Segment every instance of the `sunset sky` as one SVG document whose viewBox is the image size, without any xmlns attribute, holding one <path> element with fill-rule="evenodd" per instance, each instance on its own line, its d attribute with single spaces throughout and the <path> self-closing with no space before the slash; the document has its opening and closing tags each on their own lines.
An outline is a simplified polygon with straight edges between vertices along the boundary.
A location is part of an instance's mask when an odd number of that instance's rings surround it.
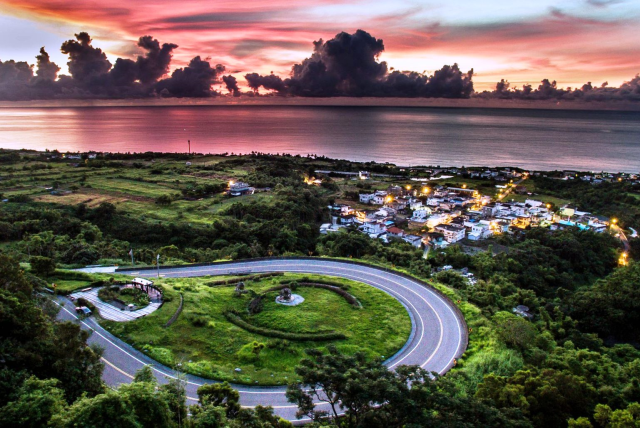
<svg viewBox="0 0 640 428">
<path fill-rule="evenodd" d="M 185 64 L 196 55 L 211 58 L 211 63 L 221 63 L 244 84 L 243 75 L 248 72 L 288 74 L 293 64 L 309 56 L 314 40 L 331 38 L 341 31 L 352 32 L 360 28 L 384 40 L 385 50 L 380 59 L 399 70 L 432 71 L 446 64 L 459 63 L 462 70 L 474 69 L 475 90 L 488 89 L 503 77 L 518 86 L 548 78 L 557 80 L 560 86 L 576 86 L 591 80 L 596 86 L 605 81 L 616 86 L 640 73 L 640 0 L 586 0 L 552 1 L 452 0 L 445 3 L 420 0 L 315 1 L 255 0 L 236 1 L 150 0 L 126 1 L 0 0 L 0 60 L 15 59 L 33 63 L 40 47 L 44 46 L 65 73 L 67 58 L 59 50 L 61 43 L 81 31 L 88 31 L 94 37 L 94 45 L 105 50 L 112 61 L 118 56 L 131 57 L 140 52 L 135 44 L 139 36 L 149 34 L 161 41 L 177 43 L 172 69 Z"/>
</svg>

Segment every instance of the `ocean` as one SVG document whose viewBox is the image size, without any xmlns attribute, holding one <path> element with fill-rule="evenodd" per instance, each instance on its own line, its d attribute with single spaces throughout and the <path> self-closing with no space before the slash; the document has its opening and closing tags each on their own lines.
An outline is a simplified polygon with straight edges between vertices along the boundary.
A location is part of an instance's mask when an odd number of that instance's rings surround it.
<svg viewBox="0 0 640 428">
<path fill-rule="evenodd" d="M 238 106 L 178 106 L 170 107 L 14 108 L 0 108 L 0 148 L 72 151 L 144 152 L 149 151 L 188 152 L 187 140 L 191 140 L 191 151 L 199 153 L 248 153 L 253 152 L 325 155 L 332 158 L 393 163 L 404 166 L 513 166 L 536 170 L 572 169 L 589 171 L 640 172 L 640 112 L 434 108 L 365 107 Z"/>
</svg>

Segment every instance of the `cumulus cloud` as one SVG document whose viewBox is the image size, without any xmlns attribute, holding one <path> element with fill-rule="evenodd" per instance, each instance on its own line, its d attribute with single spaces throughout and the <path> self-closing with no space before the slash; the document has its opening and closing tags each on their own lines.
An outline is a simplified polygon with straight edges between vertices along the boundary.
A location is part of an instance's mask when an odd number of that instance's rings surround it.
<svg viewBox="0 0 640 428">
<path fill-rule="evenodd" d="M 532 85 L 526 84 L 521 88 L 512 88 L 509 82 L 503 79 L 497 83 L 494 91 L 486 91 L 478 94 L 478 97 L 489 99 L 537 100 L 563 100 L 570 101 L 574 100 L 593 101 L 640 101 L 640 75 L 637 75 L 629 81 L 625 82 L 619 87 L 608 87 L 607 81 L 598 86 L 593 86 L 590 81 L 578 88 L 559 88 L 556 81 L 552 81 L 548 79 L 543 79 L 535 90 Z"/>
<path fill-rule="evenodd" d="M 22 94 L 25 94 L 29 89 L 28 85 L 33 78 L 33 67 L 26 62 L 21 61 L 17 62 L 13 60 L 9 60 L 5 61 L 0 61 L 0 99 L 9 100 L 15 100 L 22 99 Z"/>
<path fill-rule="evenodd" d="M 37 69 L 36 73 L 37 77 L 43 80 L 49 81 L 53 81 L 57 79 L 57 74 L 60 70 L 59 66 L 51 61 L 48 53 L 46 52 L 44 46 L 40 50 L 40 54 L 36 56 L 37 62 Z"/>
<path fill-rule="evenodd" d="M 267 90 L 271 90 L 279 92 L 283 92 L 287 89 L 285 83 L 280 77 L 273 74 L 262 76 L 257 73 L 250 73 L 244 76 L 249 87 L 255 91 L 258 91 L 261 86 Z"/>
<path fill-rule="evenodd" d="M 147 51 L 144 56 L 139 56 L 136 61 L 138 72 L 138 80 L 144 84 L 153 83 L 162 77 L 167 74 L 172 57 L 172 51 L 179 47 L 175 44 L 169 43 L 164 43 L 161 47 L 158 40 L 154 39 L 150 36 L 142 36 L 138 42 L 138 46 Z"/>
<path fill-rule="evenodd" d="M 237 83 L 237 79 L 234 76 L 228 75 L 224 76 L 222 76 L 222 80 L 224 83 L 228 91 L 234 95 L 232 96 L 240 96 L 241 94 L 240 90 Z"/>
<path fill-rule="evenodd" d="M 169 78 L 159 81 L 156 86 L 160 95 L 164 96 L 187 97 L 206 97 L 214 95 L 211 86 L 218 81 L 218 76 L 225 72 L 225 67 L 219 64 L 212 68 L 210 63 L 197 56 L 191 60 L 187 67 L 176 69 Z"/>
<path fill-rule="evenodd" d="M 101 49 L 93 46 L 91 36 L 84 31 L 62 44 L 61 51 L 69 56 L 68 65 L 70 76 L 62 75 L 58 78 L 59 66 L 50 60 L 49 54 L 42 48 L 36 57 L 37 69 L 34 76 L 33 66 L 25 62 L 5 61 L 0 63 L 0 100 L 18 100 L 64 98 L 134 98 L 155 96 L 190 97 L 205 97 L 217 95 L 211 88 L 225 70 L 222 65 L 211 66 L 209 62 L 198 57 L 193 58 L 188 66 L 175 70 L 171 76 L 164 78 L 168 73 L 174 51 L 178 46 L 171 43 L 161 43 L 149 35 L 138 38 L 137 46 L 144 52 L 134 59 L 117 58 L 113 65 Z"/>
<path fill-rule="evenodd" d="M 112 65 L 107 58 L 106 54 L 100 49 L 92 46 L 92 40 L 88 33 L 82 32 L 75 35 L 76 40 L 70 40 L 66 41 L 62 44 L 61 51 L 69 56 L 69 60 L 67 64 L 72 77 L 79 82 L 87 82 L 99 78 L 108 73 Z"/>
<path fill-rule="evenodd" d="M 618 88 L 611 88 L 605 83 L 599 86 L 588 83 L 578 88 L 560 88 L 554 80 L 545 79 L 535 88 L 531 85 L 513 87 L 504 79 L 497 83 L 494 91 L 486 91 L 479 94 L 473 92 L 473 70 L 462 71 L 457 64 L 446 65 L 432 73 L 392 70 L 379 58 L 385 49 L 383 41 L 362 30 L 351 33 L 342 32 L 328 40 L 314 41 L 312 55 L 292 67 L 289 77 L 281 77 L 274 74 L 262 75 L 250 72 L 244 75 L 248 85 L 253 91 L 245 95 L 258 95 L 261 88 L 283 96 L 318 97 L 423 97 L 468 98 L 472 96 L 493 99 L 614 101 L 640 101 L 640 76 L 635 77 Z M 194 57 L 187 66 L 176 69 L 168 76 L 173 54 L 178 45 L 170 43 L 161 43 L 148 34 L 139 38 L 136 45 L 141 53 L 133 58 L 119 58 L 112 64 L 100 47 L 94 47 L 89 33 L 82 32 L 62 44 L 61 51 L 69 56 L 68 67 L 71 75 L 58 75 L 60 67 L 52 62 L 46 50 L 42 48 L 36 58 L 36 65 L 10 60 L 0 62 L 0 100 L 91 98 L 200 97 L 210 97 L 220 95 L 212 87 L 222 82 L 229 93 L 235 96 L 243 95 L 234 76 L 224 74 L 226 70 L 222 64 L 213 65 L 208 58 Z"/>
<path fill-rule="evenodd" d="M 445 66 L 430 76 L 415 72 L 389 71 L 386 62 L 378 60 L 384 49 L 383 41 L 362 30 L 358 30 L 352 34 L 341 32 L 328 41 L 319 40 L 315 42 L 312 56 L 292 67 L 291 77 L 284 80 L 275 75 L 261 76 L 255 73 L 249 73 L 245 77 L 249 86 L 256 92 L 260 87 L 287 95 L 318 97 L 347 96 L 362 97 L 366 96 L 381 97 L 433 97 L 466 98 L 473 92 L 472 71 L 462 73 L 456 63 L 452 66 Z"/>
</svg>

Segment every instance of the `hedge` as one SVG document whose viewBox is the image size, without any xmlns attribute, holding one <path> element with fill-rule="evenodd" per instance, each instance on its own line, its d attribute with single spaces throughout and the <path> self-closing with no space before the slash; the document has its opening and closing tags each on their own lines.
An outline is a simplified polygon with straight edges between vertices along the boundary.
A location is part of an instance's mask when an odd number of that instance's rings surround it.
<svg viewBox="0 0 640 428">
<path fill-rule="evenodd" d="M 345 334 L 333 332 L 327 333 L 293 333 L 270 329 L 252 325 L 233 312 L 227 310 L 224 314 L 228 321 L 241 328 L 247 331 L 268 337 L 299 341 L 319 341 L 342 340 L 346 339 Z"/>
<path fill-rule="evenodd" d="M 205 283 L 205 285 L 210 286 L 230 285 L 234 285 L 238 283 L 238 282 L 254 280 L 284 275 L 280 272 L 272 272 L 270 273 L 266 273 L 250 275 L 244 275 L 239 278 L 235 278 L 222 280 L 212 281 Z"/>
<path fill-rule="evenodd" d="M 173 324 L 181 313 L 183 309 L 183 296 L 184 295 L 180 294 L 180 302 L 178 307 L 175 313 L 174 314 L 165 325 L 164 327 L 166 328 Z"/>
<path fill-rule="evenodd" d="M 346 289 L 349 287 L 341 282 L 323 279 L 319 281 L 306 276 L 303 277 L 298 279 L 285 279 L 279 282 L 282 284 L 288 284 L 293 282 L 304 283 L 323 284 L 332 286 L 337 287 L 342 289 Z"/>
</svg>

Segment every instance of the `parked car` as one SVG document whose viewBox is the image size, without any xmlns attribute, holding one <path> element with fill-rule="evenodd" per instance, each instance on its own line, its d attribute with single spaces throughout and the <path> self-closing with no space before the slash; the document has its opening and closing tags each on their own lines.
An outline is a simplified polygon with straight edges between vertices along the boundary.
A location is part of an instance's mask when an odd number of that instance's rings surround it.
<svg viewBox="0 0 640 428">
<path fill-rule="evenodd" d="M 84 306 L 78 306 L 80 307 L 76 307 L 76 312 L 82 315 L 86 315 L 87 316 L 91 315 L 92 312 L 88 307 Z"/>
</svg>

